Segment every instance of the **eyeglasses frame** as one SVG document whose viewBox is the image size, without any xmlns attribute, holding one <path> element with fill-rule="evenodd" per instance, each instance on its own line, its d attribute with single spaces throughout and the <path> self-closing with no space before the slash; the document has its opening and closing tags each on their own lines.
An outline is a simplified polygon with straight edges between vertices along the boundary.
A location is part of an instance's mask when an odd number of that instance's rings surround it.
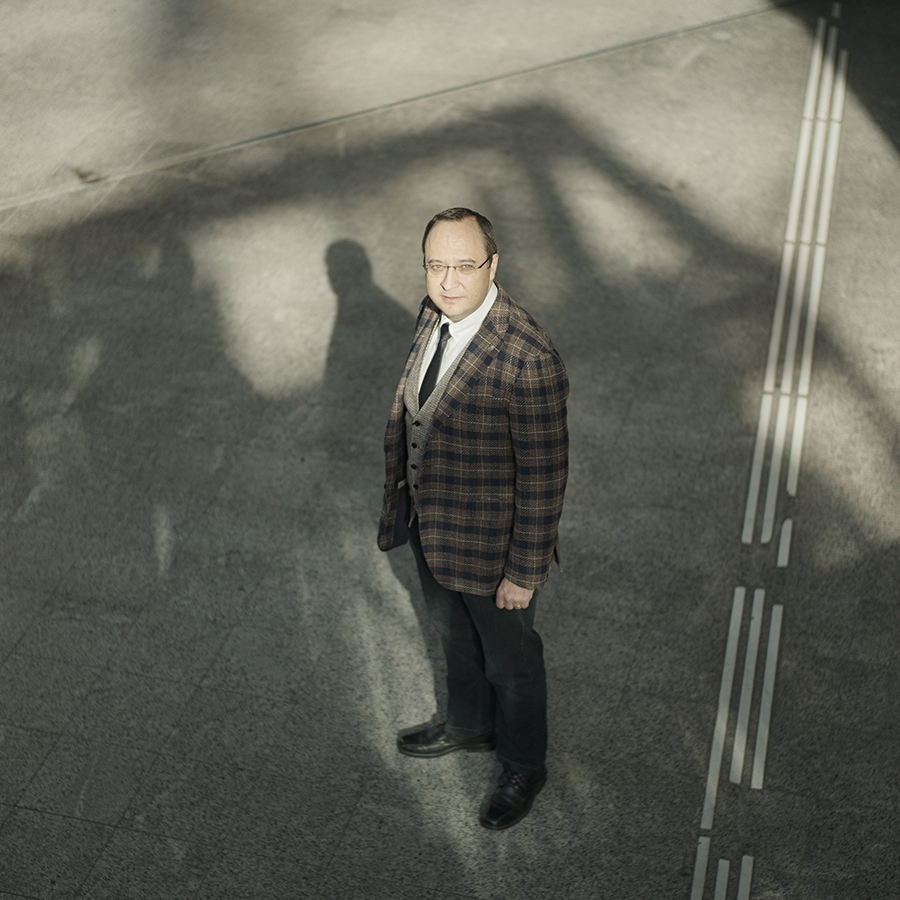
<svg viewBox="0 0 900 900">
<path fill-rule="evenodd" d="M 436 277 L 438 273 L 433 273 L 430 268 L 430 265 L 440 266 L 440 268 L 448 270 L 452 269 L 458 271 L 462 265 L 468 265 L 468 263 L 457 265 L 433 264 L 423 263 L 423 267 L 426 271 L 426 275 L 433 275 Z M 472 272 L 464 273 L 470 275 L 482 268 L 489 262 L 492 260 L 495 254 L 492 253 L 483 263 L 475 267 Z"/>
</svg>

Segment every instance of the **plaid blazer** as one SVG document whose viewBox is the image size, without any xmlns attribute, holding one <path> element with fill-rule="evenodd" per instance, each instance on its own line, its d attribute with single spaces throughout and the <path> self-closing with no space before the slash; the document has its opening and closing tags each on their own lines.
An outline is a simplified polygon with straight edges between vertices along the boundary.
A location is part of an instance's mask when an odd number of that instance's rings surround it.
<svg viewBox="0 0 900 900">
<path fill-rule="evenodd" d="M 448 589 L 485 596 L 494 594 L 503 576 L 521 587 L 537 589 L 546 581 L 553 558 L 559 559 L 557 535 L 568 471 L 568 437 L 566 415 L 568 380 L 563 363 L 544 330 L 498 286 L 498 296 L 484 323 L 461 356 L 433 415 L 419 481 L 417 512 L 424 555 L 437 581 Z M 441 315 L 428 296 L 420 308 L 414 340 L 395 397 L 385 435 L 386 478 L 378 539 L 379 548 L 387 550 L 406 542 L 409 501 L 405 486 L 407 449 L 404 396 L 407 380 Z"/>
</svg>

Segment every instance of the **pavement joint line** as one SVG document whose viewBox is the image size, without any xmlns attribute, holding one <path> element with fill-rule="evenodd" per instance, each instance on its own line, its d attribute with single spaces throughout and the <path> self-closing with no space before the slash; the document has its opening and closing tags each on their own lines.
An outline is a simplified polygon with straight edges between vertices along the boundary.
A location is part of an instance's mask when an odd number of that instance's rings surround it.
<svg viewBox="0 0 900 900">
<path fill-rule="evenodd" d="M 427 100 L 448 96 L 477 88 L 639 47 L 724 25 L 729 23 L 767 14 L 800 4 L 803 0 L 784 0 L 754 9 L 693 25 L 645 37 L 637 38 L 606 47 L 488 77 L 367 108 L 324 118 L 262 135 L 175 155 L 141 166 L 135 166 L 113 171 L 88 182 L 80 182 L 0 200 L 0 211 L 7 210 L 92 189 L 116 179 L 116 185 L 124 179 L 150 174 L 190 162 L 198 161 L 268 143 L 318 128 L 325 127 L 408 106 Z"/>
</svg>

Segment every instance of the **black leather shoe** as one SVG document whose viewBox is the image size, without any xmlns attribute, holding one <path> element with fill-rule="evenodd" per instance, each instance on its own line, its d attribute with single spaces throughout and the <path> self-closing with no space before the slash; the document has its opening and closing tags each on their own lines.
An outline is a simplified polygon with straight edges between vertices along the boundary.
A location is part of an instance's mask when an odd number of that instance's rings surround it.
<svg viewBox="0 0 900 900">
<path fill-rule="evenodd" d="M 525 774 L 515 773 L 505 767 L 497 787 L 488 800 L 480 815 L 480 822 L 484 827 L 494 830 L 506 829 L 518 823 L 529 813 L 537 795 L 546 783 L 547 769 L 543 766 L 534 772 Z"/>
<path fill-rule="evenodd" d="M 484 752 L 494 750 L 496 745 L 496 731 L 470 737 L 461 737 L 448 734 L 445 730 L 444 722 L 398 738 L 398 749 L 404 754 L 421 758 L 429 758 L 438 757 L 455 751 Z"/>
</svg>

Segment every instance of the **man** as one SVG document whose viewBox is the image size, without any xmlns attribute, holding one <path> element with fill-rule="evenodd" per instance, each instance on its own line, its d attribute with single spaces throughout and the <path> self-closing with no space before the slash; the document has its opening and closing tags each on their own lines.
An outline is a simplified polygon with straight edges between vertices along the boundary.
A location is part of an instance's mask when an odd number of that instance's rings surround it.
<svg viewBox="0 0 900 900">
<path fill-rule="evenodd" d="M 491 222 L 472 210 L 454 207 L 435 216 L 424 231 L 423 248 L 427 295 L 420 308 L 414 341 L 393 404 L 385 438 L 386 480 L 378 543 L 383 551 L 409 541 L 415 556 L 429 618 L 439 633 L 447 661 L 448 707 L 446 721 L 397 738 L 401 753 L 427 759 L 458 751 L 496 751 L 504 773 L 481 813 L 480 823 L 490 829 L 509 828 L 526 816 L 546 780 L 546 684 L 541 639 L 533 629 L 536 590 L 546 581 L 552 561 L 558 558 L 557 533 L 568 469 L 566 410 L 568 383 L 563 363 L 543 329 L 494 282 L 499 259 Z"/>
</svg>

